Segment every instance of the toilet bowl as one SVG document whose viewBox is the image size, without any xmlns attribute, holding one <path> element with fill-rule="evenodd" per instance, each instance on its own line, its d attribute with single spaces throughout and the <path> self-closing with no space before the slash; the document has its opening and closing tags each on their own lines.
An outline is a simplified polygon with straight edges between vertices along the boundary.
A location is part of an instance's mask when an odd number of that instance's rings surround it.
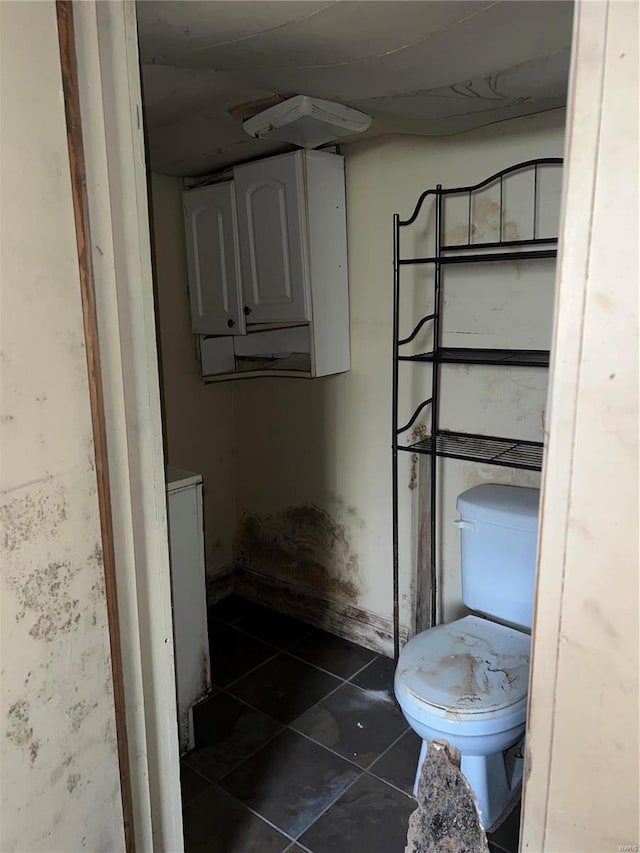
<svg viewBox="0 0 640 853">
<path fill-rule="evenodd" d="M 423 741 L 414 787 L 415 796 L 426 752 L 426 741 L 436 739 L 447 740 L 461 752 L 461 769 L 475 793 L 485 828 L 492 828 L 517 796 L 522 775 L 522 759 L 517 759 L 510 773 L 503 753 L 522 740 L 525 731 L 530 642 L 527 634 L 470 614 L 459 620 L 419 634 L 404 647 L 399 659 L 394 682 L 395 693 L 406 720 Z"/>
<path fill-rule="evenodd" d="M 414 787 L 416 795 L 429 740 L 446 740 L 461 752 L 461 770 L 474 791 L 485 830 L 497 826 L 519 795 L 523 766 L 522 749 L 514 749 L 524 740 L 529 672 L 530 640 L 538 516 L 539 490 L 490 484 L 476 487 L 459 496 L 457 506 L 460 513 L 463 601 L 473 613 L 455 621 L 429 629 L 410 639 L 400 654 L 394 680 L 395 695 L 408 723 L 423 741 Z"/>
</svg>

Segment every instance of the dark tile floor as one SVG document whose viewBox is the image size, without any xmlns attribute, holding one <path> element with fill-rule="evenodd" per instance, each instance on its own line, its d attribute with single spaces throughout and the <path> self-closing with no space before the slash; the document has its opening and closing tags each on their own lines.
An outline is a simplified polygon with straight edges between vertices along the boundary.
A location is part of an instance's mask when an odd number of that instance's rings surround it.
<svg viewBox="0 0 640 853">
<path fill-rule="evenodd" d="M 393 662 L 370 651 L 232 595 L 209 609 L 212 670 L 215 690 L 194 712 L 196 748 L 183 758 L 181 775 L 186 852 L 208 853 L 279 853 L 299 851 L 318 853 L 403 853 L 408 820 L 417 805 L 410 795 L 421 742 L 408 727 L 393 698 Z M 490 838 L 493 853 L 517 852 L 519 809 Z"/>
</svg>

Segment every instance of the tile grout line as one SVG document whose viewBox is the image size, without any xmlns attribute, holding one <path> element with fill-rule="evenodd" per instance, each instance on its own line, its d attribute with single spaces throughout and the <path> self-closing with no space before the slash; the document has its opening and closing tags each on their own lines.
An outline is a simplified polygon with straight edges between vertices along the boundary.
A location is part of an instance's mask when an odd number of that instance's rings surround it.
<svg viewBox="0 0 640 853">
<path fill-rule="evenodd" d="M 372 768 L 395 746 L 411 731 L 411 727 L 407 724 L 405 731 L 386 748 L 379 755 L 365 771 L 367 773 L 382 782 L 383 782 L 396 790 L 412 798 L 417 802 L 417 799 L 391 782 L 377 775 Z"/>
<path fill-rule="evenodd" d="M 288 724 L 290 726 L 298 719 L 319 705 L 344 685 L 349 685 L 366 694 L 368 691 L 356 684 L 351 680 L 361 673 L 365 669 L 373 663 L 376 659 L 374 657 L 374 661 L 369 662 L 352 674 L 349 680 L 345 679 L 341 679 L 343 683 L 338 687 L 333 690 L 304 711 Z"/>
<path fill-rule="evenodd" d="M 291 842 L 284 850 L 283 853 L 290 849 L 292 845 L 297 843 L 297 838 L 290 833 L 278 826 L 255 809 L 222 787 L 216 782 L 211 782 L 211 780 L 207 779 L 211 786 L 216 787 L 225 795 L 227 796 L 243 808 L 278 832 Z M 205 789 L 193 798 L 188 805 L 192 804 L 203 797 L 209 792 Z M 301 836 L 310 827 L 306 827 L 300 834 Z M 309 850 L 305 846 L 304 850 Z M 182 808 L 186 808 L 186 804 Z M 344 791 L 339 795 L 340 797 Z M 206 779 L 208 777 L 202 777 Z"/>
<path fill-rule="evenodd" d="M 240 767 L 243 763 L 251 758 L 264 747 L 270 743 L 284 731 L 286 727 L 282 723 L 278 723 L 281 728 L 259 746 L 245 756 L 239 761 L 233 765 L 220 776 L 218 780 L 214 780 L 206 776 L 203 772 L 196 769 L 190 764 L 186 765 L 193 770 L 213 785 L 218 785 L 220 788 L 219 782 Z M 247 703 L 243 703 L 253 710 L 259 713 L 263 713 Z M 229 694 L 228 694 L 232 699 L 237 699 Z"/>
<path fill-rule="evenodd" d="M 347 678 L 345 678 L 306 660 L 298 655 L 294 654 L 290 649 L 286 653 L 295 659 L 315 668 L 347 683 L 364 669 L 374 662 L 379 656 L 375 654 L 374 658 L 366 663 Z"/>
<path fill-rule="evenodd" d="M 224 693 L 257 713 L 263 714 L 281 726 L 280 730 L 254 750 L 246 755 L 229 769 L 216 782 L 187 762 L 187 766 L 211 784 L 219 785 L 220 782 L 270 743 L 287 729 L 309 741 L 340 759 L 345 761 L 358 769 L 361 775 L 367 771 L 408 732 L 409 726 L 366 767 L 358 764 L 348 757 L 321 743 L 306 733 L 294 728 L 293 724 L 299 719 L 322 703 L 346 684 L 366 693 L 365 689 L 350 681 L 334 676 L 342 682 L 300 714 L 289 723 L 283 723 L 245 700 L 227 691 L 227 688 L 220 688 L 220 692 Z M 406 793 L 392 784 L 372 773 L 370 774 L 377 779 L 406 795 Z M 350 678 L 353 678 L 374 661 L 370 661 L 354 673 Z"/>
<path fill-rule="evenodd" d="M 351 682 L 343 682 L 328 693 L 321 699 L 297 717 L 290 723 L 283 723 L 245 700 L 240 698 L 229 692 L 224 688 L 220 688 L 219 694 L 224 694 L 254 711 L 267 717 L 279 725 L 281 728 L 259 746 L 233 765 L 217 780 L 211 779 L 187 761 L 181 758 L 187 766 L 210 784 L 219 785 L 220 781 L 232 773 L 281 734 L 287 729 L 296 734 L 301 736 L 356 767 L 363 773 L 366 769 L 328 747 L 318 742 L 308 735 L 293 728 L 291 724 L 315 707 L 343 686 Z"/>
<path fill-rule="evenodd" d="M 366 774 L 409 798 L 406 792 L 386 780 L 380 778 L 370 769 L 408 733 L 409 726 L 364 768 L 360 765 L 310 736 L 292 727 L 295 722 L 325 701 L 347 683 L 366 694 L 368 690 L 353 682 L 356 677 L 384 655 L 374 652 L 372 658 L 346 678 L 308 661 L 289 651 L 298 643 L 309 637 L 313 632 L 313 628 L 284 648 L 255 635 L 237 624 L 245 617 L 240 617 L 235 623 L 217 619 L 228 627 L 273 649 L 275 653 L 223 687 L 217 689 L 249 708 L 274 720 L 280 727 L 279 731 L 234 765 L 216 782 L 210 779 L 203 773 L 185 762 L 186 766 L 210 784 L 215 786 L 252 814 L 292 842 L 283 851 L 292 850 L 295 843 L 310 853 L 313 852 L 298 840 L 339 801 L 341 797 Z M 256 810 L 224 789 L 219 783 L 279 736 L 287 729 L 352 766 L 358 771 L 357 776 L 327 804 L 327 805 L 297 836 L 285 831 Z M 284 653 L 312 668 L 338 680 L 339 684 L 306 709 L 289 723 L 283 723 L 230 692 L 229 688 Z M 203 792 L 188 803 L 192 803 L 207 792 Z"/>
<path fill-rule="evenodd" d="M 252 668 L 223 686 L 219 684 L 215 685 L 220 691 L 224 691 L 241 679 L 256 671 L 260 667 L 278 657 L 282 652 L 273 646 L 274 650 L 274 654 L 265 659 Z"/>
<path fill-rule="evenodd" d="M 223 690 L 234 684 L 242 678 L 250 674 L 264 664 L 270 661 L 279 654 L 287 654 L 291 657 L 344 682 L 349 683 L 367 667 L 380 658 L 386 659 L 385 655 L 353 644 L 356 648 L 360 648 L 364 649 L 372 654 L 373 658 L 354 672 L 347 678 L 345 678 L 306 660 L 292 653 L 290 650 L 293 646 L 307 638 L 312 634 L 314 630 L 323 631 L 315 626 L 309 626 L 309 632 L 298 638 L 286 647 L 282 647 L 273 642 L 264 639 L 250 632 L 248 629 L 240 627 L 237 623 L 246 617 L 240 617 L 236 623 L 225 622 L 219 618 L 215 617 L 228 628 L 233 628 L 241 633 L 270 647 L 276 649 L 276 653 L 226 685 L 224 687 L 217 685 L 219 689 Z M 337 636 L 325 631 L 330 636 Z M 308 624 L 301 622 L 301 624 Z"/>
<path fill-rule="evenodd" d="M 293 723 L 305 714 L 315 708 L 342 687 L 346 685 L 350 685 L 359 690 L 366 693 L 364 689 L 350 681 L 334 675 L 311 664 L 306 664 L 312 667 L 339 680 L 339 684 L 299 714 L 292 720 L 288 723 L 283 723 L 250 703 L 229 691 L 229 687 L 231 687 L 239 681 L 243 676 L 230 683 L 226 688 L 220 688 L 221 691 L 226 692 L 235 699 L 242 702 L 249 707 L 258 712 L 264 714 L 279 723 L 284 727 L 291 728 Z M 374 661 L 370 661 L 354 673 L 351 677 L 352 679 L 361 672 Z M 260 667 L 256 667 L 245 674 L 248 675 Z M 274 656 L 265 662 L 265 664 L 274 659 Z M 305 660 L 301 662 L 307 663 Z"/>
<path fill-rule="evenodd" d="M 303 659 L 291 654 L 285 649 L 281 649 L 270 643 L 258 640 L 273 649 L 275 653 L 258 664 L 223 686 L 215 685 L 221 690 L 226 690 L 237 682 L 253 673 L 258 669 L 280 655 L 287 655 L 319 671 L 345 682 L 347 680 L 329 671 L 303 660 Z M 373 661 L 370 661 L 354 673 L 353 677 L 358 674 Z M 252 639 L 259 639 L 246 632 L 240 632 Z"/>
<path fill-rule="evenodd" d="M 249 811 L 255 816 L 259 817 L 262 820 L 287 838 L 293 843 L 297 843 L 297 839 L 307 831 L 315 822 L 320 817 L 342 796 L 343 796 L 350 787 L 358 781 L 364 773 L 364 769 L 345 759 L 336 753 L 333 753 L 338 757 L 346 761 L 354 766 L 360 771 L 356 778 L 343 789 L 336 796 L 320 814 L 315 818 L 296 836 L 288 832 L 271 821 L 258 811 L 237 797 L 219 784 L 219 782 L 211 782 L 211 784 L 216 786 L 222 791 Z M 251 756 L 247 756 L 247 757 L 221 778 L 220 781 L 229 775 Z M 334 752 L 328 748 L 316 743 L 315 741 L 311 741 L 315 744 L 330 752 Z M 262 745 L 265 746 L 279 735 L 276 735 L 266 743 Z M 251 754 L 252 756 L 259 752 L 262 746 Z M 288 727 L 286 726 L 277 734 L 281 734 Z M 248 707 L 254 707 L 249 705 Z M 294 732 L 298 734 L 302 733 Z"/>
<path fill-rule="evenodd" d="M 364 774 L 365 771 L 363 771 L 337 795 L 327 805 L 294 839 L 295 843 L 299 843 L 298 839 L 299 839 L 337 803 L 359 780 Z M 301 844 L 305 850 L 310 850 L 305 845 Z"/>
<path fill-rule="evenodd" d="M 190 769 L 208 782 L 209 784 L 218 785 L 220 781 L 240 767 L 244 762 L 248 760 L 277 737 L 282 734 L 285 729 L 289 729 L 296 734 L 303 736 L 318 746 L 323 748 L 353 765 L 364 773 L 364 769 L 352 761 L 311 738 L 303 733 L 298 731 L 292 727 L 292 723 L 315 707 L 343 686 L 352 683 L 337 676 L 334 676 L 342 682 L 319 700 L 291 721 L 291 723 L 283 723 L 245 700 L 228 691 L 227 687 L 219 687 L 216 695 L 225 694 L 236 701 L 239 702 L 257 713 L 262 714 L 272 720 L 280 726 L 280 730 L 276 732 L 259 746 L 229 768 L 217 781 L 210 778 L 183 758 L 179 759 Z M 371 661 L 355 672 L 351 678 L 357 675 L 373 661 Z M 261 664 L 245 674 L 247 675 L 259 668 Z M 264 663 L 274 659 L 278 655 L 274 655 L 266 661 Z M 236 682 L 232 682 L 227 686 L 231 686 Z M 236 681 L 241 679 L 244 676 L 240 676 Z M 358 685 L 352 685 L 359 688 Z M 197 745 L 194 750 L 198 749 Z"/>
<path fill-rule="evenodd" d="M 497 850 L 501 853 L 514 853 L 514 851 L 510 850 L 502 846 L 491 840 L 487 833 L 487 841 L 493 848 Z"/>
<path fill-rule="evenodd" d="M 252 814 L 268 825 L 293 843 L 297 840 L 295 838 L 291 833 L 287 832 L 250 806 L 246 803 L 239 799 L 234 795 L 219 786 L 220 790 Z"/>
<path fill-rule="evenodd" d="M 285 648 L 280 648 L 276 644 L 266 641 L 244 629 L 234 626 L 240 632 L 273 648 L 277 649 L 279 654 L 286 654 L 295 659 L 322 672 L 347 683 L 377 659 L 384 656 L 377 653 L 373 652 L 374 657 L 354 672 L 347 679 L 333 672 L 307 660 L 292 652 L 292 647 L 310 635 L 306 635 L 295 641 Z M 260 664 L 251 670 L 240 676 L 228 685 L 229 686 L 249 674 L 263 664 Z M 273 659 L 273 655 L 262 663 L 266 663 Z"/>
<path fill-rule="evenodd" d="M 330 753 L 336 757 L 350 764 L 359 770 L 361 775 L 366 769 L 352 760 L 339 753 L 333 749 L 317 741 L 306 733 L 297 730 L 287 726 L 295 734 L 307 740 Z"/>
<path fill-rule="evenodd" d="M 281 651 L 286 651 L 287 649 L 309 637 L 314 628 L 310 628 L 309 632 L 298 637 L 287 646 L 282 648 L 275 642 L 263 638 L 253 633 L 248 629 L 243 627 L 238 623 L 231 626 L 243 634 L 270 646 L 277 648 Z"/>
<path fill-rule="evenodd" d="M 367 775 L 370 776 L 385 785 L 389 787 L 407 797 L 415 802 L 417 807 L 417 799 L 407 792 L 391 782 L 382 778 L 378 776 L 369 769 L 368 769 L 363 772 Z"/>
<path fill-rule="evenodd" d="M 216 787 L 225 795 L 265 823 L 289 840 L 290 842 L 295 843 L 295 839 L 291 834 L 286 832 L 247 804 L 239 799 L 216 783 L 208 780 L 212 787 Z M 204 795 L 209 792 L 205 789 L 193 799 L 189 805 L 204 797 Z"/>
<path fill-rule="evenodd" d="M 229 770 L 216 782 L 207 781 L 218 786 L 235 800 L 244 806 L 255 815 L 259 817 L 288 838 L 291 838 L 294 843 L 318 820 L 367 772 L 367 768 L 361 766 L 327 746 L 318 742 L 308 735 L 293 728 L 291 723 L 284 724 L 269 715 L 265 714 L 281 725 L 282 729 L 250 754 L 246 756 Z M 295 837 L 289 834 L 242 801 L 238 799 L 219 784 L 225 778 L 232 773 L 277 737 L 282 734 L 284 730 L 289 730 L 351 765 L 359 771 L 355 779 L 342 790 L 336 796 L 316 818 Z M 350 684 L 357 689 L 367 693 L 364 689 L 349 681 L 340 679 L 341 683 L 292 721 L 293 722 L 314 708 L 346 684 Z M 264 714 L 264 712 L 244 700 L 229 693 L 228 695 L 255 711 Z M 370 661 L 354 673 L 350 678 L 353 678 L 374 661 Z M 407 731 L 405 730 L 393 743 L 397 742 Z M 385 780 L 378 780 L 385 784 Z M 378 760 L 379 755 L 372 763 Z M 406 792 L 401 792 L 406 796 Z"/>
</svg>

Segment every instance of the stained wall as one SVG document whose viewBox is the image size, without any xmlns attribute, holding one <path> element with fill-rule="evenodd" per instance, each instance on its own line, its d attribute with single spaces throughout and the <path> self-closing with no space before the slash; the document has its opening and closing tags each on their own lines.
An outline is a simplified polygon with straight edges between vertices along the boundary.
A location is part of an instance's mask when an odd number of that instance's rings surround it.
<svg viewBox="0 0 640 853">
<path fill-rule="evenodd" d="M 0 793 L 0 848 L 5 851 L 123 850 L 124 842 L 103 567 L 75 231 L 73 217 L 55 7 L 51 2 L 0 4 L 2 128 L 1 233 L 1 432 L 0 649 L 1 718 Z"/>
<path fill-rule="evenodd" d="M 555 111 L 447 138 L 397 136 L 345 146 L 352 367 L 349 373 L 312 381 L 272 378 L 205 386 L 200 382 L 190 325 L 179 178 L 153 176 L 155 258 L 168 458 L 171 464 L 204 472 L 208 572 L 212 574 L 231 560 L 315 596 L 356 607 L 389 622 L 391 618 L 391 461 L 392 213 L 409 216 L 421 191 L 438 183 L 449 186 L 475 182 L 511 164 L 534 157 L 562 157 L 565 112 Z M 548 348 L 551 337 L 555 267 L 551 260 L 533 264 L 497 264 L 447 271 L 445 345 Z M 441 423 L 451 429 L 540 440 L 543 436 L 547 388 L 547 371 L 523 368 L 513 372 L 483 367 L 445 367 Z M 440 463 L 441 598 L 444 618 L 454 618 L 462 608 L 457 535 L 452 525 L 457 494 L 483 481 L 538 486 L 538 474 L 448 460 Z M 423 516 L 417 498 L 426 473 L 419 460 L 402 453 L 400 479 L 401 614 L 408 627 L 417 593 L 414 582 Z M 414 268 L 403 280 L 402 334 L 410 332 L 416 317 L 428 312 L 432 284 L 425 268 Z M 534 187 L 515 182 L 506 197 L 505 238 L 526 237 L 532 227 L 530 200 Z M 402 368 L 400 419 L 408 420 L 417 401 L 430 393 L 430 373 L 423 366 Z M 480 195 L 473 203 L 474 241 L 496 239 L 499 222 L 496 191 Z M 557 232 L 561 181 L 541 176 L 538 234 Z M 405 254 L 427 254 L 433 238 L 434 210 L 427 204 L 415 227 L 403 236 Z M 446 216 L 446 237 L 460 241 L 468 223 L 466 210 L 452 205 Z M 428 421 L 417 419 L 414 436 L 428 428 Z M 416 345 L 429 350 L 427 333 L 416 340 Z"/>
<path fill-rule="evenodd" d="M 347 196 L 352 370 L 348 373 L 311 382 L 289 379 L 265 379 L 235 384 L 235 432 L 238 521 L 237 550 L 243 562 L 295 586 L 391 620 L 391 449 L 392 214 L 410 215 L 420 191 L 439 183 L 449 186 L 475 182 L 504 167 L 532 157 L 563 156 L 564 112 L 558 111 L 443 139 L 395 137 L 345 147 Z M 512 263 L 456 271 L 446 279 L 447 321 L 445 343 L 451 346 L 517 346 L 546 349 L 551 339 L 555 269 L 551 261 L 536 261 L 537 268 Z M 546 370 L 447 367 L 441 424 L 453 429 L 538 440 L 542 439 L 547 388 Z M 456 496 L 466 488 L 486 481 L 538 486 L 540 475 L 445 459 L 441 464 L 442 603 L 445 618 L 452 618 L 462 610 L 457 537 L 453 525 Z M 418 478 L 425 475 L 410 454 L 402 454 L 400 475 L 402 620 L 408 625 L 414 596 Z M 404 278 L 402 333 L 408 333 L 420 312 L 427 313 L 431 281 L 423 270 Z M 416 402 L 429 394 L 429 375 L 422 366 L 404 371 L 400 389 L 401 421 L 408 421 Z M 474 204 L 475 240 L 492 239 L 497 227 L 496 200 L 488 195 Z M 403 243 L 404 254 L 428 254 L 434 215 L 425 207 L 425 216 Z M 513 194 L 508 222 L 511 237 L 526 236 L 527 220 Z M 545 229 L 557 229 L 560 183 L 549 189 Z M 451 209 L 447 235 L 458 239 L 467 214 Z M 428 339 L 416 342 L 429 349 Z"/>
</svg>

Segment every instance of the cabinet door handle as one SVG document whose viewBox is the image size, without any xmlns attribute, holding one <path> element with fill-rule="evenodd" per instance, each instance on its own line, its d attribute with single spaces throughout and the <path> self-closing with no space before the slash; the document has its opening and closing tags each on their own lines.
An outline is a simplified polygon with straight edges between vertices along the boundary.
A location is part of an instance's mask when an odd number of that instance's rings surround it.
<svg viewBox="0 0 640 853">
<path fill-rule="evenodd" d="M 235 322 L 233 319 L 229 318 L 227 321 L 227 325 L 229 328 L 233 328 L 235 326 Z"/>
<path fill-rule="evenodd" d="M 245 316 L 249 316 L 251 313 L 252 309 L 248 306 L 244 306 L 244 309 L 243 309 Z"/>
</svg>

